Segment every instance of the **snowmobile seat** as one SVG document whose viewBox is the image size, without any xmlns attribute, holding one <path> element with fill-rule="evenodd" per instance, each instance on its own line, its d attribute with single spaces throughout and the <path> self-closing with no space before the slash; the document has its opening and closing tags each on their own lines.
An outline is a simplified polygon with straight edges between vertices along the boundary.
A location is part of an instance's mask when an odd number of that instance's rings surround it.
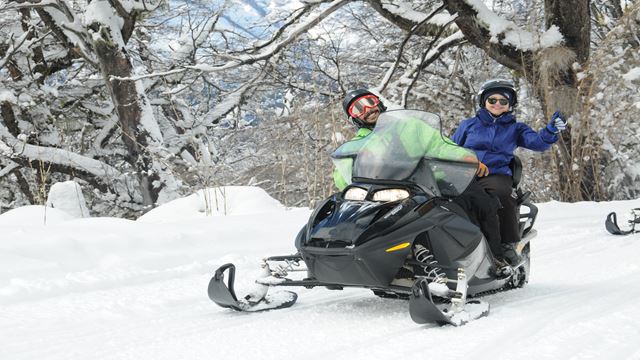
<svg viewBox="0 0 640 360">
<path fill-rule="evenodd" d="M 512 177 L 513 181 L 512 186 L 516 191 L 517 197 L 518 195 L 517 201 L 518 205 L 522 205 L 523 203 L 527 202 L 531 195 L 531 191 L 527 191 L 523 192 L 519 187 L 519 184 L 521 180 L 522 174 L 522 163 L 518 156 L 514 156 L 509 166 L 512 172 Z"/>
<path fill-rule="evenodd" d="M 522 163 L 518 156 L 514 156 L 509 165 L 509 167 L 512 171 L 513 187 L 517 188 L 521 180 L 522 174 Z"/>
</svg>

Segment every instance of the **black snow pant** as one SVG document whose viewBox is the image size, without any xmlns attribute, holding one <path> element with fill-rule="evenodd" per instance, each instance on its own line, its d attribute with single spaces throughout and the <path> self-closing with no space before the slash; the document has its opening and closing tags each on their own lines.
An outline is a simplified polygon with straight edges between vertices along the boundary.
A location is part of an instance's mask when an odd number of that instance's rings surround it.
<svg viewBox="0 0 640 360">
<path fill-rule="evenodd" d="M 470 219 L 475 225 L 479 226 L 481 230 L 488 242 L 492 253 L 497 257 L 502 257 L 503 253 L 501 243 L 500 226 L 497 214 L 500 204 L 499 200 L 494 196 L 486 192 L 475 179 L 464 192 L 452 201 L 462 207 L 468 215 Z"/>
<path fill-rule="evenodd" d="M 513 180 L 511 176 L 499 174 L 494 175 L 490 175 L 478 179 L 478 183 L 489 193 L 495 195 L 500 201 L 501 207 L 498 211 L 501 237 L 503 243 L 514 243 L 520 241 L 519 226 L 519 215 L 517 212 L 517 196 L 512 186 Z"/>
</svg>

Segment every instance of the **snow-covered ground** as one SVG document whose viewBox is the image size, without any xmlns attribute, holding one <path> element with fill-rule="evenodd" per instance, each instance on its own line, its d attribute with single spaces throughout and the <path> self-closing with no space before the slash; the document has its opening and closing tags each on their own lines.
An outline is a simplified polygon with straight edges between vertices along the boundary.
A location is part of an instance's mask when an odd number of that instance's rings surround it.
<svg viewBox="0 0 640 360">
<path fill-rule="evenodd" d="M 407 301 L 380 299 L 367 290 L 296 289 L 300 298 L 292 308 L 254 314 L 238 313 L 216 306 L 207 298 L 206 287 L 215 267 L 230 261 L 238 266 L 236 290 L 241 294 L 258 274 L 258 263 L 263 256 L 293 253 L 293 237 L 311 213 L 306 209 L 285 209 L 256 188 L 230 188 L 225 207 L 205 206 L 203 193 L 168 204 L 135 221 L 110 218 L 75 218 L 55 209 L 39 207 L 23 207 L 0 215 L 0 359 L 218 359 L 469 359 L 640 359 L 640 234 L 616 237 L 608 234 L 603 225 L 607 213 L 616 210 L 621 218 L 631 208 L 640 207 L 640 200 L 600 203 L 539 203 L 538 236 L 532 243 L 532 273 L 530 282 L 525 288 L 484 297 L 492 306 L 490 315 L 460 328 L 416 325 L 409 317 Z"/>
</svg>

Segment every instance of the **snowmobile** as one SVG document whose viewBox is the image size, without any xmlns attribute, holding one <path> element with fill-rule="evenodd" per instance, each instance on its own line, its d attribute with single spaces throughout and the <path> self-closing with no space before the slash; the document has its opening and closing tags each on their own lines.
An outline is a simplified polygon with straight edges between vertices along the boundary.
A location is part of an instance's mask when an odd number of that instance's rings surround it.
<svg viewBox="0 0 640 360">
<path fill-rule="evenodd" d="M 489 304 L 477 298 L 482 295 L 524 286 L 528 282 L 530 266 L 530 241 L 537 235 L 533 227 L 538 209 L 528 201 L 530 192 L 523 192 L 518 186 L 522 167 L 518 160 L 513 164 L 514 190 L 518 197 L 521 240 L 516 247 L 523 261 L 505 270 L 499 269 L 486 239 L 462 208 L 450 200 L 463 192 L 474 179 L 478 164 L 475 154 L 448 141 L 447 147 L 436 154 L 423 152 L 419 145 L 407 151 L 407 145 L 425 142 L 425 129 L 438 132 L 440 117 L 431 113 L 414 110 L 394 110 L 381 113 L 373 133 L 356 142 L 348 142 L 336 150 L 332 156 L 335 166 L 350 174 L 351 183 L 343 190 L 319 203 L 295 239 L 296 254 L 268 257 L 262 261 L 263 277 L 256 280 L 256 290 L 240 299 L 234 291 L 235 267 L 231 262 L 218 268 L 209 284 L 208 295 L 217 305 L 239 311 L 259 311 L 291 307 L 297 299 L 297 293 L 274 288 L 286 287 L 325 288 L 335 290 L 351 287 L 367 288 L 380 297 L 409 299 L 409 315 L 415 322 L 459 325 L 489 314 Z"/>
</svg>

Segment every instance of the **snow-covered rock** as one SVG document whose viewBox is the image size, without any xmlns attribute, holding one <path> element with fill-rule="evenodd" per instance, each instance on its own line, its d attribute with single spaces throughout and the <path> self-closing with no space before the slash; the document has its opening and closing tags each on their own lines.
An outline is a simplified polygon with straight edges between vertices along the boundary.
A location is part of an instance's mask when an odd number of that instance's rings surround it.
<svg viewBox="0 0 640 360">
<path fill-rule="evenodd" d="M 49 192 L 46 206 L 48 207 L 57 209 L 65 212 L 75 218 L 88 217 L 89 213 L 80 185 L 74 181 L 66 181 L 64 182 L 59 182 L 52 185 Z"/>
</svg>

